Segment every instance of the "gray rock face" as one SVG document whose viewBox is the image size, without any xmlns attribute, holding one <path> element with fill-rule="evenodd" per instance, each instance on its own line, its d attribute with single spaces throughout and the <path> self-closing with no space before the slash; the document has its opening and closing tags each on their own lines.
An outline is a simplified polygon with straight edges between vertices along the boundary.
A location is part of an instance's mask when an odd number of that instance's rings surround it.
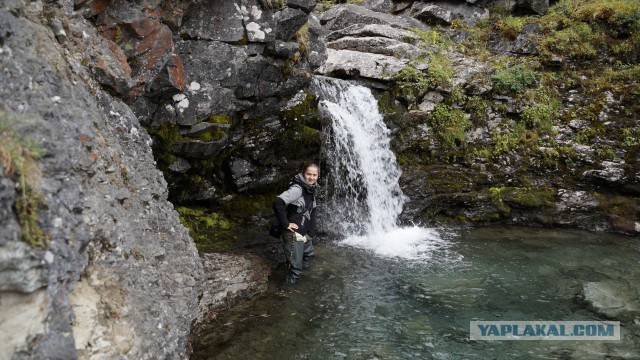
<svg viewBox="0 0 640 360">
<path fill-rule="evenodd" d="M 433 91 L 427 93 L 424 97 L 422 101 L 418 106 L 418 110 L 425 112 L 430 112 L 434 110 L 436 105 L 440 103 L 444 100 L 443 96 L 439 92 Z"/>
<path fill-rule="evenodd" d="M 202 255 L 204 271 L 207 276 L 201 287 L 203 291 L 203 295 L 199 303 L 201 317 L 197 319 L 196 327 L 200 326 L 207 319 L 205 315 L 214 313 L 232 305 L 242 298 L 249 298 L 266 290 L 268 277 L 268 267 L 264 261 L 252 255 L 235 255 L 208 253 Z"/>
<path fill-rule="evenodd" d="M 248 184 L 254 180 L 250 175 L 255 171 L 256 171 L 256 167 L 246 160 L 240 158 L 236 158 L 231 160 L 230 166 L 232 179 L 236 188 L 240 191 L 245 190 Z"/>
<path fill-rule="evenodd" d="M 395 7 L 394 1 L 390 0 L 367 0 L 361 5 L 364 7 L 373 11 L 380 12 L 385 12 L 389 13 L 393 11 Z"/>
<path fill-rule="evenodd" d="M 194 41 L 183 41 L 176 44 L 176 51 L 183 60 L 186 73 L 191 82 L 185 93 L 174 96 L 170 102 L 165 103 L 163 111 L 155 116 L 159 119 L 173 121 L 183 125 L 192 125 L 196 123 L 198 118 L 205 118 L 212 114 L 228 114 L 248 108 L 250 104 L 237 100 L 231 87 L 241 83 L 245 76 L 257 76 L 255 71 L 262 71 L 260 67 L 253 70 L 248 62 L 248 47 L 233 46 L 222 42 Z M 215 98 L 210 94 L 216 94 Z"/>
<path fill-rule="evenodd" d="M 622 183 L 626 178 L 625 172 L 623 166 L 623 164 L 614 162 L 604 161 L 600 164 L 603 169 L 595 170 L 589 170 L 584 172 L 582 176 L 586 179 L 589 179 L 596 182 L 602 182 L 607 184 L 614 185 Z"/>
<path fill-rule="evenodd" d="M 314 0 L 286 0 L 286 3 L 288 7 L 301 10 L 308 14 L 316 8 L 317 2 Z"/>
<path fill-rule="evenodd" d="M 9 36 L 2 35 L 0 90 L 4 111 L 17 119 L 13 124 L 17 130 L 41 142 L 48 155 L 37 162 L 41 172 L 40 191 L 47 206 L 38 215 L 42 230 L 51 237 L 46 251 L 26 248 L 2 228 L 4 246 L 0 247 L 3 264 L 12 264 L 20 252 L 21 265 L 38 263 L 41 268 L 40 280 L 33 282 L 27 278 L 37 268 L 33 266 L 20 274 L 24 278 L 0 294 L 3 314 L 24 315 L 26 310 L 19 305 L 30 300 L 39 313 L 29 317 L 23 332 L 16 330 L 9 348 L 3 348 L 3 353 L 12 358 L 74 358 L 78 357 L 179 358 L 185 356 L 187 336 L 191 322 L 197 315 L 197 290 L 194 286 L 202 275 L 202 268 L 194 245 L 171 205 L 166 201 L 167 189 L 162 174 L 156 169 L 149 145 L 150 139 L 127 106 L 101 90 L 77 60 L 66 57 L 55 44 L 49 29 L 30 21 L 24 20 L 5 10 L 0 10 L 0 29 L 13 29 Z M 10 208 L 12 199 L 3 189 L 0 193 L 0 209 Z M 6 266 L 0 271 L 5 279 L 16 271 Z M 8 185 L 2 174 L 0 184 Z"/>
<path fill-rule="evenodd" d="M 334 31 L 327 35 L 326 40 L 330 42 L 345 37 L 382 37 L 408 43 L 411 43 L 418 40 L 418 36 L 413 32 L 406 30 L 395 28 L 389 25 L 357 24 L 356 24 Z"/>
<path fill-rule="evenodd" d="M 191 167 L 189 161 L 183 158 L 177 158 L 174 162 L 169 165 L 169 170 L 176 173 L 184 173 L 190 169 Z"/>
<path fill-rule="evenodd" d="M 6 291 L 8 292 L 31 293 L 45 285 L 44 280 L 41 275 L 43 270 L 42 261 L 32 250 L 27 244 L 20 241 L 10 241 L 0 248 L 0 292 Z"/>
<path fill-rule="evenodd" d="M 301 27 L 306 23 L 308 18 L 306 13 L 300 10 L 291 8 L 286 8 L 276 13 L 274 17 L 278 25 L 276 34 L 276 38 L 280 40 L 286 41 L 290 40 Z"/>
<path fill-rule="evenodd" d="M 83 56 L 80 61 L 88 63 L 89 68 L 92 72 L 94 78 L 101 84 L 116 91 L 119 94 L 125 94 L 133 85 L 132 74 L 132 70 L 126 60 L 126 56 L 123 50 L 115 43 L 98 35 L 97 29 L 82 21 L 73 21 L 69 23 L 70 33 L 70 39 L 69 46 Z"/>
<path fill-rule="evenodd" d="M 191 127 L 187 129 L 180 130 L 180 134 L 184 136 L 192 137 L 197 136 L 201 134 L 216 128 L 224 130 L 228 130 L 230 126 L 229 124 L 222 124 L 216 123 L 202 122 L 197 124 L 196 124 Z"/>
<path fill-rule="evenodd" d="M 190 140 L 179 141 L 173 144 L 172 152 L 179 155 L 189 158 L 198 159 L 204 159 L 213 157 L 219 153 L 227 142 L 227 137 L 222 138 L 222 139 L 214 141 Z"/>
<path fill-rule="evenodd" d="M 350 50 L 368 53 L 380 54 L 389 56 L 409 59 L 422 55 L 426 55 L 425 51 L 415 46 L 396 40 L 383 37 L 344 37 L 334 41 L 327 43 L 327 47 L 336 50 Z"/>
<path fill-rule="evenodd" d="M 243 15 L 239 7 L 235 1 L 224 1 L 212 6 L 192 6 L 184 16 L 182 26 L 180 30 L 181 35 L 194 39 L 213 40 L 217 41 L 234 42 L 242 40 L 244 35 Z"/>
<path fill-rule="evenodd" d="M 267 45 L 267 51 L 273 56 L 285 59 L 291 58 L 294 54 L 300 50 L 299 44 L 296 42 L 285 42 L 277 40 Z"/>
<path fill-rule="evenodd" d="M 319 20 L 315 15 L 311 14 L 308 19 L 309 29 L 308 33 L 309 37 L 309 44 L 308 48 L 309 52 L 308 57 L 309 66 L 312 71 L 321 66 L 326 60 L 328 55 L 327 55 L 325 42 L 323 38 L 323 30 Z"/>
<path fill-rule="evenodd" d="M 540 15 L 543 15 L 548 10 L 549 6 L 549 0 L 516 0 L 516 7 L 519 9 Z"/>
<path fill-rule="evenodd" d="M 507 53 L 523 55 L 531 55 L 537 53 L 537 43 L 532 38 L 542 33 L 538 25 L 534 24 L 528 24 L 524 26 L 523 30 L 514 40 L 510 41 L 498 34 L 493 33 L 488 42 L 488 45 L 491 51 L 498 53 Z"/>
<path fill-rule="evenodd" d="M 320 22 L 326 30 L 331 31 L 339 30 L 355 24 L 363 24 L 367 25 L 376 24 L 388 25 L 393 27 L 407 29 L 412 28 L 425 29 L 426 25 L 415 19 L 403 16 L 394 16 L 389 14 L 372 11 L 356 5 L 347 4 L 345 5 L 338 5 L 323 13 L 320 18 Z"/>
<path fill-rule="evenodd" d="M 262 9 L 258 0 L 242 0 L 242 7 L 244 24 L 246 31 L 248 41 L 262 43 L 273 41 L 276 37 L 278 29 L 280 26 L 278 16 L 271 9 Z M 300 10 L 288 9 L 291 10 L 298 11 Z M 286 26 L 286 22 L 282 25 Z"/>
<path fill-rule="evenodd" d="M 455 19 L 463 19 L 469 25 L 474 25 L 480 19 L 485 19 L 489 17 L 489 11 L 466 3 L 454 2 L 453 1 L 432 1 L 428 3 L 418 2 L 414 3 L 413 8 L 415 12 L 414 16 L 415 18 L 428 23 L 437 23 L 446 25 L 450 25 Z"/>
<path fill-rule="evenodd" d="M 403 60 L 390 56 L 347 50 L 338 50 L 328 49 L 328 58 L 323 66 L 316 71 L 321 74 L 327 74 L 334 73 L 368 78 L 382 80 L 390 80 L 406 66 L 407 60 Z"/>
</svg>

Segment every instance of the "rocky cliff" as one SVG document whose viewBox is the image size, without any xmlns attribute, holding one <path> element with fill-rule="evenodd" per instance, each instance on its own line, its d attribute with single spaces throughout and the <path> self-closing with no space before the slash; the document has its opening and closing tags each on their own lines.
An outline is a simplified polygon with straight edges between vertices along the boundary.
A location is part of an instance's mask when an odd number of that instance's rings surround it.
<svg viewBox="0 0 640 360">
<path fill-rule="evenodd" d="M 204 316 L 228 293 L 243 290 L 240 284 L 231 289 L 216 277 L 234 267 L 232 258 L 227 266 L 208 267 L 207 277 L 219 284 L 221 294 L 206 294 L 202 302 L 203 265 L 192 240 L 171 203 L 163 169 L 171 183 L 192 184 L 188 171 L 193 166 L 198 175 L 215 173 L 222 162 L 211 163 L 225 146 L 239 146 L 250 124 L 267 123 L 309 80 L 309 69 L 322 63 L 323 49 L 315 42 L 317 27 L 309 15 L 315 1 L 293 1 L 276 5 L 243 0 L 218 3 L 205 2 L 5 1 L 0 6 L 0 213 L 0 346 L 4 358 L 62 359 L 83 358 L 187 358 L 187 340 L 193 321 Z M 210 198 L 213 191 L 208 179 L 184 196 Z M 305 50 L 294 39 L 305 35 Z M 187 174 L 175 180 L 170 174 Z"/>
<path fill-rule="evenodd" d="M 193 322 L 229 303 L 221 293 L 248 296 L 262 287 L 242 284 L 247 278 L 265 279 L 260 261 L 221 256 L 204 256 L 205 270 L 191 237 L 203 251 L 250 247 L 277 259 L 277 246 L 266 241 L 263 229 L 273 194 L 286 183 L 301 159 L 321 160 L 322 124 L 316 110 L 316 97 L 306 89 L 314 73 L 350 79 L 371 88 L 393 134 L 393 145 L 403 172 L 400 185 L 409 197 L 403 220 L 432 224 L 514 224 L 569 227 L 640 234 L 640 140 L 638 113 L 639 8 L 634 2 L 512 1 L 411 1 L 369 0 L 357 4 L 307 0 L 155 1 L 15 1 L 0 1 L 0 306 L 0 347 L 9 358 L 183 358 L 188 356 L 187 338 Z M 200 283 L 218 290 L 204 294 Z"/>
</svg>

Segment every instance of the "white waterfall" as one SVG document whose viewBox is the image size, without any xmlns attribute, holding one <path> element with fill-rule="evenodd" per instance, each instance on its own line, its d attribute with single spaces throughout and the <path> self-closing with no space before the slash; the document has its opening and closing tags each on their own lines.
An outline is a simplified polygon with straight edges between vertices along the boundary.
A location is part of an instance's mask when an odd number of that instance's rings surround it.
<svg viewBox="0 0 640 360">
<path fill-rule="evenodd" d="M 325 133 L 326 159 L 328 169 L 326 211 L 325 223 L 334 231 L 345 237 L 341 244 L 369 249 L 382 256 L 422 259 L 429 256 L 430 251 L 441 246 L 436 230 L 417 227 L 399 227 L 397 221 L 406 199 L 398 184 L 401 172 L 397 166 L 395 156 L 390 147 L 390 132 L 379 113 L 376 100 L 368 88 L 352 84 L 343 80 L 324 77 L 315 77 L 312 89 L 320 98 L 319 109 L 322 116 L 332 123 Z"/>
</svg>

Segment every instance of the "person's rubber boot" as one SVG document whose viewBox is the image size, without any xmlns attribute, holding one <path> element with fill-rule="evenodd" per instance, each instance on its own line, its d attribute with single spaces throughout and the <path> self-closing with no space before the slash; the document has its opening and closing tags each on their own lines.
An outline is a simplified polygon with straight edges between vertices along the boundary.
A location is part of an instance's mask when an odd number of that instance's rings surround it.
<svg viewBox="0 0 640 360">
<path fill-rule="evenodd" d="M 292 285 L 296 284 L 299 280 L 299 276 L 291 272 L 289 272 L 286 277 L 286 283 Z"/>
</svg>

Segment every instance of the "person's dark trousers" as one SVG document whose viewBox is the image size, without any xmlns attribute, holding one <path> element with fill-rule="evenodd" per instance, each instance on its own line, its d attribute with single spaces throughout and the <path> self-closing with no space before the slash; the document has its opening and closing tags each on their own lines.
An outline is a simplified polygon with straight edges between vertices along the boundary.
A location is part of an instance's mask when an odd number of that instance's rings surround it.
<svg viewBox="0 0 640 360">
<path fill-rule="evenodd" d="M 308 268 L 314 256 L 314 251 L 311 239 L 308 239 L 306 242 L 302 241 L 296 241 L 296 237 L 294 232 L 287 230 L 282 235 L 283 241 L 284 252 L 289 268 L 286 280 L 290 283 L 294 283 L 297 282 L 302 274 L 302 270 Z"/>
</svg>

